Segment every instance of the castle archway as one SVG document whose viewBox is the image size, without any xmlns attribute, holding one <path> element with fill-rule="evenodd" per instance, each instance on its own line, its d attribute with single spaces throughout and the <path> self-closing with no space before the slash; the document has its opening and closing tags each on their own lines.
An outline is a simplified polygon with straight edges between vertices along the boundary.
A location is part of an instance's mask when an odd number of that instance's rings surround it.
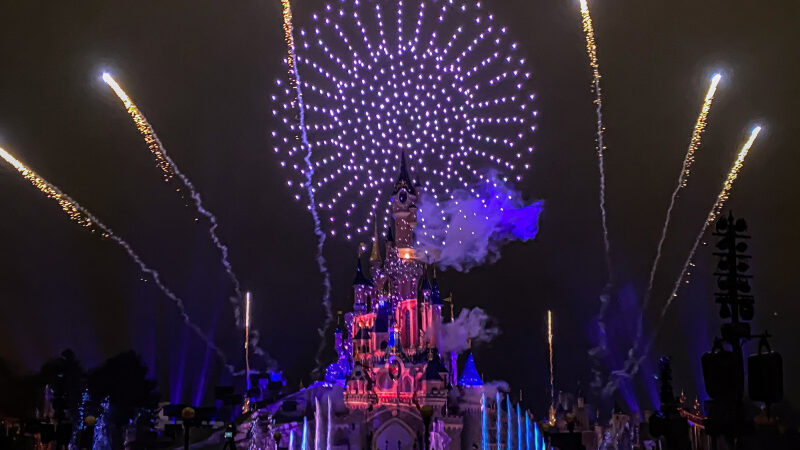
<svg viewBox="0 0 800 450">
<path fill-rule="evenodd" d="M 373 450 L 412 450 L 416 448 L 416 433 L 404 422 L 397 418 L 392 418 L 382 425 L 378 430 L 373 440 L 372 447 Z"/>
</svg>

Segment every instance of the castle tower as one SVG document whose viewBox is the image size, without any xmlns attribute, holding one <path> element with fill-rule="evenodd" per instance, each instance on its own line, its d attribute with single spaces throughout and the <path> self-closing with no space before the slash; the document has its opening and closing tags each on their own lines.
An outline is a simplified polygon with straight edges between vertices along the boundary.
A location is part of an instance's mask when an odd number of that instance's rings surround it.
<svg viewBox="0 0 800 450">
<path fill-rule="evenodd" d="M 394 294 L 397 302 L 395 313 L 395 319 L 399 329 L 401 346 L 408 350 L 417 349 L 420 345 L 417 294 L 418 279 L 422 272 L 421 265 L 416 259 L 416 253 L 413 247 L 417 208 L 415 203 L 418 198 L 418 190 L 409 177 L 404 152 L 401 157 L 401 163 L 400 172 L 394 187 L 391 199 L 394 228 L 393 238 L 394 249 L 399 260 L 387 275 L 392 279 L 395 290 Z M 387 246 L 387 260 L 389 255 Z"/>
<path fill-rule="evenodd" d="M 442 323 L 442 306 L 443 302 L 441 296 L 437 280 L 434 276 L 431 289 L 431 329 L 430 333 L 431 339 L 431 345 L 434 347 L 438 347 Z"/>
<path fill-rule="evenodd" d="M 376 272 L 380 267 L 383 261 L 380 252 L 378 237 L 377 223 L 377 219 L 375 219 L 374 226 L 374 231 L 372 239 L 372 247 L 370 257 L 370 264 L 373 278 Z"/>
<path fill-rule="evenodd" d="M 421 294 L 422 298 L 420 300 L 421 328 L 420 330 L 421 338 L 425 348 L 430 348 L 434 345 L 431 345 L 432 320 L 431 295 L 431 287 L 426 275 L 424 273 L 421 283 Z"/>
<path fill-rule="evenodd" d="M 440 337 L 442 320 L 442 305 L 443 303 L 436 278 L 433 279 L 432 285 L 428 283 L 427 277 L 424 277 L 421 288 L 423 297 L 422 310 L 422 333 L 424 340 L 425 347 L 430 348 L 436 348 Z"/>
<path fill-rule="evenodd" d="M 354 312 L 357 314 L 363 314 L 367 312 L 367 308 L 369 303 L 369 299 L 373 292 L 374 282 L 363 274 L 360 258 L 357 264 L 355 277 L 353 282 L 354 298 Z"/>
<path fill-rule="evenodd" d="M 408 349 L 416 349 L 419 345 L 419 329 L 418 324 L 417 301 L 416 297 L 399 301 L 397 305 L 395 319 L 398 325 L 400 342 L 403 348 Z"/>
<path fill-rule="evenodd" d="M 418 199 L 417 189 L 412 182 L 408 174 L 404 152 L 401 157 L 401 166 L 399 175 L 394 187 L 393 194 L 391 199 L 392 207 L 392 213 L 395 223 L 395 231 L 394 236 L 396 248 L 398 249 L 398 255 L 403 259 L 414 259 L 416 256 L 413 248 L 414 238 L 414 229 L 416 225 L 416 216 L 417 208 L 415 203 Z"/>
</svg>

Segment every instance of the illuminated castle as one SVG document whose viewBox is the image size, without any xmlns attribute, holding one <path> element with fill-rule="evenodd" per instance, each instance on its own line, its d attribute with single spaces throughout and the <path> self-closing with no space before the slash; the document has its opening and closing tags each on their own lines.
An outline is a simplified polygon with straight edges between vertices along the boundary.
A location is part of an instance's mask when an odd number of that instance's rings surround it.
<svg viewBox="0 0 800 450">
<path fill-rule="evenodd" d="M 403 450 L 428 448 L 469 450 L 483 447 L 486 434 L 487 412 L 494 417 L 487 422 L 496 423 L 496 401 L 482 410 L 484 386 L 471 354 L 467 356 L 460 378 L 458 372 L 456 353 L 442 354 L 439 349 L 443 319 L 452 318 L 452 308 L 443 312 L 443 300 L 435 277 L 429 280 L 424 265 L 416 258 L 414 232 L 420 187 L 410 179 L 404 158 L 391 198 L 391 207 L 395 227 L 387 231 L 383 253 L 376 230 L 369 256 L 369 274 L 358 260 L 353 283 L 353 310 L 340 317 L 335 332 L 337 360 L 327 367 L 324 380 L 287 397 L 263 411 L 271 424 L 263 435 L 273 440 L 272 445 L 285 448 L 315 448 Z"/>
</svg>

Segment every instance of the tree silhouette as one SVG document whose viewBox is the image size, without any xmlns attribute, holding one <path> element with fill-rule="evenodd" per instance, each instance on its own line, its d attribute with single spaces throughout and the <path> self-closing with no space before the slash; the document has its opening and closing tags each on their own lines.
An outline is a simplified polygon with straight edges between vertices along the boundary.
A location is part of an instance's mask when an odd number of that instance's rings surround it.
<svg viewBox="0 0 800 450">
<path fill-rule="evenodd" d="M 0 416 L 21 418 L 28 417 L 32 414 L 36 405 L 37 393 L 37 387 L 33 377 L 21 375 L 15 366 L 5 360 L 0 359 Z"/>
<path fill-rule="evenodd" d="M 72 418 L 77 417 L 78 411 L 86 381 L 86 374 L 81 363 L 71 349 L 65 349 L 60 356 L 49 360 L 44 363 L 35 378 L 39 396 L 47 385 L 53 389 L 53 406 L 56 419 L 62 420 L 68 417 Z"/>
<path fill-rule="evenodd" d="M 126 425 L 133 418 L 141 408 L 154 409 L 157 405 L 160 396 L 156 391 L 156 382 L 147 378 L 148 370 L 139 355 L 133 351 L 127 351 L 114 356 L 105 361 L 102 365 L 89 373 L 89 388 L 94 398 L 109 398 L 111 407 L 111 421 L 118 426 Z"/>
</svg>

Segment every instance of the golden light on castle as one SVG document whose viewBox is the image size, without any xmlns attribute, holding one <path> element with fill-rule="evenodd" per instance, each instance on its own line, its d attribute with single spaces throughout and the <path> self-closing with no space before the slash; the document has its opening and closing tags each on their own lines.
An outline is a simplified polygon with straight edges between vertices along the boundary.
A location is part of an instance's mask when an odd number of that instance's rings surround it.
<svg viewBox="0 0 800 450">
<path fill-rule="evenodd" d="M 399 248 L 398 251 L 398 255 L 401 259 L 408 260 L 412 260 L 416 259 L 416 250 L 412 248 Z"/>
</svg>

